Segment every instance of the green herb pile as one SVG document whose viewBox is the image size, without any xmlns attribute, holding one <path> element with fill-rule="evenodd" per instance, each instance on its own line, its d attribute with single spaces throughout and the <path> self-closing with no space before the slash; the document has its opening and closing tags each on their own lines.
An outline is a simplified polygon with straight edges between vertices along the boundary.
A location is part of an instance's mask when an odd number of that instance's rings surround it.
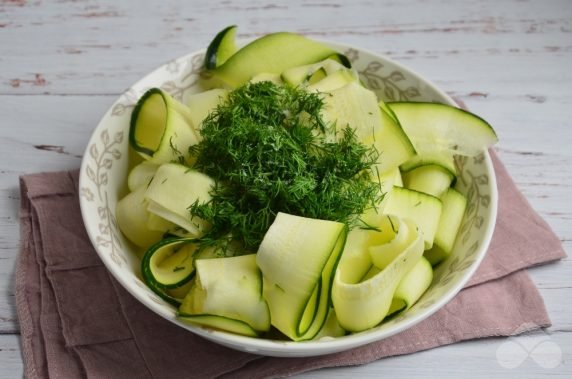
<svg viewBox="0 0 572 379">
<path fill-rule="evenodd" d="M 191 213 L 212 223 L 213 227 L 203 238 L 203 242 L 218 244 L 237 242 L 247 251 L 256 251 L 278 211 L 306 217 L 338 221 L 353 225 L 364 211 L 378 203 L 383 195 L 371 169 L 379 155 L 375 149 L 359 143 L 349 125 L 335 131 L 335 125 L 326 125 L 319 114 L 324 104 L 319 94 L 267 82 L 260 82 L 243 86 L 230 93 L 228 100 L 209 115 L 202 125 L 202 141 L 189 150 L 196 159 L 195 168 L 212 177 L 216 183 L 209 203 L 195 203 L 189 207 Z"/>
</svg>

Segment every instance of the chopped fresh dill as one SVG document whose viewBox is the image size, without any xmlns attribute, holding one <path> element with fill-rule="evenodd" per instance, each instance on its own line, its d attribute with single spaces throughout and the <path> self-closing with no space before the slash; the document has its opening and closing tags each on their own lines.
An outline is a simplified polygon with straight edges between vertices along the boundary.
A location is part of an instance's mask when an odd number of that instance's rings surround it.
<svg viewBox="0 0 572 379">
<path fill-rule="evenodd" d="M 182 153 L 173 142 L 173 138 L 176 138 L 176 132 L 175 134 L 171 136 L 169 140 L 169 144 L 174 156 L 176 157 L 176 160 L 173 160 L 174 163 L 184 164 L 185 163 L 185 159 L 183 154 Z"/>
<path fill-rule="evenodd" d="M 375 226 L 371 224 L 366 222 L 362 219 L 359 219 L 356 225 L 359 229 L 363 230 L 367 230 L 379 232 L 382 232 L 382 230 L 379 226 Z"/>
<path fill-rule="evenodd" d="M 388 219 L 390 223 L 392 229 L 394 233 L 398 233 L 398 231 L 395 227 L 394 225 L 391 217 L 388 217 Z"/>
<path fill-rule="evenodd" d="M 190 148 L 190 154 L 196 159 L 194 168 L 212 177 L 216 181 L 208 203 L 193 203 L 189 208 L 191 214 L 211 222 L 212 228 L 202 239 L 205 244 L 239 243 L 247 251 L 255 251 L 279 211 L 306 217 L 338 221 L 353 226 L 365 210 L 378 204 L 383 194 L 370 169 L 380 156 L 374 148 L 359 143 L 351 127 L 335 132 L 335 125 L 327 125 L 320 115 L 324 102 L 319 95 L 297 88 L 277 85 L 270 82 L 259 82 L 245 85 L 231 92 L 227 101 L 216 108 L 203 122 L 201 131 L 202 141 Z"/>
</svg>

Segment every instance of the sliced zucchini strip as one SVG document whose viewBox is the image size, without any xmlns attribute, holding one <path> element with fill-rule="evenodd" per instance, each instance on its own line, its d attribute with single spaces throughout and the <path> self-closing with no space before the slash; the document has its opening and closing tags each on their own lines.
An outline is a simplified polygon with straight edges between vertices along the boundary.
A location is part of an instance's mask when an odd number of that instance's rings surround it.
<svg viewBox="0 0 572 379">
<path fill-rule="evenodd" d="M 157 294 L 166 301 L 173 305 L 177 306 L 181 303 L 181 299 L 176 298 L 168 294 L 166 290 L 183 286 L 191 280 L 194 274 L 195 269 L 193 261 L 197 246 L 194 239 L 173 237 L 162 240 L 151 246 L 146 252 L 141 263 L 141 268 L 142 276 L 146 284 Z"/>
<path fill-rule="evenodd" d="M 246 323 L 242 321 L 217 315 L 202 314 L 196 315 L 187 314 L 179 312 L 178 314 L 178 318 L 183 321 L 192 324 L 204 326 L 210 328 L 247 336 L 252 337 L 256 337 L 260 334 Z"/>
<path fill-rule="evenodd" d="M 391 191 L 394 185 L 398 186 L 402 186 L 403 184 L 402 178 L 400 170 L 396 167 L 382 174 L 380 173 L 377 179 L 379 181 L 382 192 L 387 194 Z"/>
<path fill-rule="evenodd" d="M 336 101 L 338 99 L 331 99 L 333 92 L 340 89 L 353 82 L 357 82 L 357 74 L 353 71 L 344 69 L 336 71 L 326 76 L 320 80 L 315 80 L 314 83 L 308 83 L 307 90 L 313 92 L 326 93 L 324 100 L 331 103 Z M 339 103 L 338 104 L 330 105 L 331 110 L 335 110 Z M 347 123 L 342 126 L 346 127 Z M 335 119 L 331 120 L 335 122 Z M 343 99 L 341 99 L 342 103 Z"/>
<path fill-rule="evenodd" d="M 316 83 L 324 79 L 327 75 L 327 74 L 324 68 L 320 68 L 312 73 L 308 78 L 307 81 L 309 85 L 315 84 Z"/>
<path fill-rule="evenodd" d="M 417 167 L 409 171 L 402 173 L 403 181 L 406 188 L 429 194 L 436 197 L 441 197 L 453 183 L 456 178 L 449 170 L 438 165 L 430 164 Z"/>
<path fill-rule="evenodd" d="M 151 215 L 147 210 L 148 202 L 145 198 L 145 187 L 143 186 L 128 194 L 117 202 L 115 214 L 118 226 L 121 231 L 131 242 L 140 247 L 146 248 L 158 241 L 162 238 L 163 233 L 149 228 L 147 224 L 148 220 Z"/>
<path fill-rule="evenodd" d="M 402 176 L 400 171 L 397 167 L 384 173 L 379 175 L 378 177 L 373 179 L 380 182 L 380 188 L 381 192 L 385 194 L 382 200 L 377 207 L 379 213 L 384 213 L 385 206 L 389 198 L 391 192 L 394 186 L 403 187 L 403 183 Z"/>
<path fill-rule="evenodd" d="M 332 290 L 332 300 L 339 323 L 345 329 L 352 332 L 359 332 L 373 327 L 379 324 L 387 315 L 391 305 L 393 296 L 401 278 L 414 267 L 422 256 L 424 244 L 422 234 L 412 221 L 399 218 L 399 227 L 396 235 L 391 228 L 384 228 L 380 233 L 389 233 L 392 241 L 399 236 L 404 240 L 404 246 L 394 246 L 398 251 L 390 253 L 396 257 L 385 267 L 377 271 L 369 278 L 358 283 L 350 283 L 343 280 L 344 272 L 353 270 L 352 266 L 340 265 L 336 273 Z"/>
<path fill-rule="evenodd" d="M 182 285 L 179 287 L 173 288 L 169 288 L 165 289 L 165 293 L 170 296 L 175 298 L 182 302 L 182 300 L 187 294 L 189 292 L 194 281 L 191 279 L 186 283 Z M 195 261 L 197 258 L 197 254 L 195 251 L 194 256 L 193 254 Z"/>
<path fill-rule="evenodd" d="M 344 281 L 352 283 L 357 283 L 368 271 L 372 265 L 371 255 L 365 253 L 370 244 L 370 238 L 372 231 L 368 229 L 354 228 L 348 233 L 346 242 L 343 253 L 340 259 L 339 267 L 351 267 L 354 269 L 344 271 Z"/>
<path fill-rule="evenodd" d="M 189 147 L 197 143 L 198 139 L 193 127 L 189 109 L 162 90 L 157 88 L 151 88 L 139 100 L 134 109 L 131 118 L 129 137 L 130 141 L 130 146 L 144 158 L 156 164 L 164 163 L 173 161 L 190 163 L 188 151 Z"/>
<path fill-rule="evenodd" d="M 403 130 L 398 122 L 393 118 L 391 114 L 387 112 L 383 106 L 380 106 L 381 112 L 381 119 L 382 125 L 377 133 L 372 137 L 373 143 L 380 154 L 379 163 L 375 166 L 380 173 L 385 173 L 394 169 L 415 155 L 416 151 L 408 137 Z"/>
<path fill-rule="evenodd" d="M 182 165 L 174 163 L 168 163 L 160 166 L 145 193 L 145 197 L 149 202 L 148 211 L 157 215 L 177 225 L 187 231 L 189 236 L 196 237 L 201 237 L 210 228 L 210 224 L 202 219 L 193 216 L 190 212 L 188 208 L 196 202 L 201 203 L 208 202 L 211 198 L 209 193 L 214 183 L 212 179 L 206 175 Z"/>
<path fill-rule="evenodd" d="M 237 25 L 231 25 L 219 32 L 211 42 L 207 48 L 205 56 L 205 69 L 213 69 L 220 66 L 238 50 L 236 44 L 236 35 Z"/>
<path fill-rule="evenodd" d="M 147 227 L 149 230 L 158 231 L 164 233 L 170 232 L 178 227 L 177 225 L 161 217 L 154 213 L 149 212 L 149 216 L 147 220 Z M 148 208 L 148 201 L 147 206 Z"/>
<path fill-rule="evenodd" d="M 179 309 L 180 314 L 187 315 L 187 320 L 197 323 L 201 323 L 201 318 L 191 318 L 195 316 L 203 316 L 207 315 L 216 316 L 245 323 L 251 328 L 258 332 L 268 331 L 270 327 L 270 316 L 268 307 L 262 295 L 262 279 L 260 271 L 256 264 L 256 254 L 250 254 L 241 256 L 212 259 L 197 259 L 195 263 L 197 272 L 194 284 L 181 305 Z M 219 328 L 224 329 L 221 324 Z"/>
<path fill-rule="evenodd" d="M 384 212 L 388 214 L 392 214 L 397 216 L 410 219 L 415 221 L 422 232 L 426 250 L 432 247 L 439 220 L 442 210 L 442 203 L 440 199 L 425 193 L 400 187 L 394 186 L 388 197 L 387 202 L 384 208 Z"/>
<path fill-rule="evenodd" d="M 387 316 L 392 316 L 399 312 L 409 309 L 414 305 L 430 286 L 433 279 L 433 271 L 432 266 L 428 260 L 424 257 L 421 257 L 415 266 L 408 272 L 404 276 L 400 281 L 395 291 L 391 306 Z"/>
<path fill-rule="evenodd" d="M 198 137 L 201 139 L 200 131 L 202 123 L 209 114 L 220 104 L 224 103 L 228 96 L 229 91 L 225 89 L 220 89 L 216 88 L 210 90 L 190 95 L 187 101 L 187 104 L 189 108 L 193 126 Z"/>
<path fill-rule="evenodd" d="M 352 68 L 352 65 L 350 59 L 345 55 L 338 52 L 337 52 L 327 58 L 341 64 L 347 68 Z"/>
<path fill-rule="evenodd" d="M 345 81 L 344 85 L 333 90 L 325 89 L 320 89 L 321 92 L 329 92 L 327 96 L 324 96 L 324 106 L 322 110 L 322 115 L 325 121 L 336 125 L 339 132 L 348 126 L 354 128 L 357 139 L 363 143 L 373 143 L 376 136 L 382 127 L 381 113 L 376 95 L 371 91 L 361 86 L 354 78 L 348 77 Z M 344 71 L 338 71 L 319 82 L 314 86 L 318 86 L 322 83 L 332 78 L 337 74 L 343 75 Z"/>
<path fill-rule="evenodd" d="M 457 173 L 453 155 L 447 152 L 441 152 L 436 151 L 432 152 L 424 152 L 420 154 L 415 155 L 405 162 L 399 166 L 402 172 L 407 172 L 412 170 L 418 167 L 426 165 L 437 165 L 449 171 L 455 177 Z"/>
<path fill-rule="evenodd" d="M 231 88 L 235 88 L 245 83 L 256 74 L 263 73 L 270 73 L 279 74 L 289 68 L 321 61 L 337 53 L 336 51 L 325 45 L 294 33 L 280 32 L 266 35 L 255 40 L 237 51 L 223 64 L 212 71 L 213 76 Z"/>
<path fill-rule="evenodd" d="M 434 266 L 449 256 L 452 250 L 466 210 L 467 200 L 465 196 L 451 187 L 442 197 L 443 208 L 441 217 L 438 224 L 433 247 L 429 250 L 425 252 L 425 256 Z"/>
<path fill-rule="evenodd" d="M 382 220 L 379 226 L 380 232 L 375 234 L 375 239 L 371 242 L 367 250 L 371 258 L 372 262 L 377 269 L 382 270 L 395 260 L 397 256 L 405 249 L 410 242 L 412 231 L 409 231 L 409 225 L 396 216 L 390 215 L 385 215 Z"/>
<path fill-rule="evenodd" d="M 281 77 L 284 82 L 295 87 L 306 83 L 313 84 L 329 75 L 333 74 L 335 72 L 348 69 L 344 65 L 332 59 L 329 58 L 320 62 L 299 66 L 289 68 L 281 73 Z"/>
<path fill-rule="evenodd" d="M 380 175 L 390 171 L 414 156 L 416 152 L 411 142 L 400 126 L 388 112 L 384 111 L 378 102 L 376 95 L 370 90 L 362 86 L 354 79 L 345 78 L 346 85 L 337 88 L 333 85 L 333 90 L 327 87 L 325 91 L 330 93 L 324 97 L 324 104 L 323 116 L 325 120 L 331 123 L 335 123 L 339 131 L 349 125 L 353 128 L 359 141 L 365 144 L 372 145 L 376 148 L 380 155 L 375 169 Z M 338 71 L 308 88 L 321 87 L 325 81 L 332 80 L 336 74 L 341 75 L 346 71 Z"/>
<path fill-rule="evenodd" d="M 315 340 L 324 339 L 343 336 L 347 334 L 346 330 L 342 328 L 337 319 L 334 308 L 331 307 L 325 322 L 322 328 L 319 332 L 313 339 Z"/>
<path fill-rule="evenodd" d="M 404 187 L 403 179 L 401 173 L 402 172 L 398 169 L 395 170 L 394 186 Z"/>
<path fill-rule="evenodd" d="M 343 250 L 347 232 L 347 226 L 337 222 L 306 218 L 283 213 L 279 213 L 263 239 L 257 254 L 257 262 L 263 276 L 263 293 L 270 310 L 272 325 L 294 341 L 308 340 L 314 338 L 321 329 L 327 318 L 330 306 L 331 284 L 339 258 Z"/>
<path fill-rule="evenodd" d="M 130 191 L 134 191 L 140 187 L 149 185 L 150 182 L 159 166 L 152 162 L 147 161 L 143 161 L 131 169 L 127 179 L 128 187 Z"/>
<path fill-rule="evenodd" d="M 387 104 L 397 116 L 401 125 L 417 150 L 422 152 L 443 151 L 453 154 L 472 156 L 476 155 L 494 144 L 498 141 L 497 135 L 491 125 L 476 115 L 464 110 L 446 104 L 415 102 L 392 102 Z"/>
<path fill-rule="evenodd" d="M 401 126 L 399 123 L 399 121 L 396 115 L 393 111 L 387 104 L 387 103 L 381 100 L 380 99 L 379 104 L 380 108 L 401 128 Z"/>
</svg>

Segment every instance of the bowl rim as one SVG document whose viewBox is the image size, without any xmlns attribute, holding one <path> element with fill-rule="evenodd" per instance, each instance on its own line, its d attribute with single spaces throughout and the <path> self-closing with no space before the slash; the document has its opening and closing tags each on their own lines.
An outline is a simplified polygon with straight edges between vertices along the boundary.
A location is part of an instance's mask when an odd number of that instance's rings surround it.
<svg viewBox="0 0 572 379">
<path fill-rule="evenodd" d="M 329 337 L 317 340 L 296 342 L 249 337 L 189 324 L 178 320 L 174 314 L 168 314 L 164 308 L 136 290 L 136 286 L 127 280 L 118 266 L 112 262 L 107 254 L 102 254 L 96 246 L 96 237 L 92 228 L 87 227 L 90 215 L 88 209 L 87 200 L 79 196 L 81 214 L 90 240 L 95 250 L 109 272 L 131 295 L 153 312 L 188 331 L 220 344 L 235 349 L 270 356 L 306 357 L 328 354 L 347 350 L 385 339 L 408 329 L 426 319 L 435 313 L 456 296 L 472 277 L 487 253 L 496 224 L 498 208 L 498 193 L 496 177 L 490 154 L 484 150 L 484 164 L 489 175 L 490 197 L 489 220 L 480 245 L 477 250 L 473 264 L 465 269 L 462 276 L 455 285 L 428 307 L 418 312 L 414 317 L 408 318 L 391 328 L 379 330 L 372 329 L 336 338 Z M 459 106 L 452 98 L 432 82 L 406 66 L 382 54 L 352 45 L 321 39 L 312 39 L 329 45 L 337 49 L 352 49 L 390 63 L 432 90 L 449 105 Z M 79 188 L 83 188 L 87 179 L 85 174 L 89 147 L 93 144 L 97 134 L 110 114 L 116 99 L 94 128 L 87 144 L 80 167 Z M 167 63 L 165 62 L 132 84 L 129 88 L 137 87 L 150 76 L 159 72 Z M 179 60 L 188 59 L 206 52 L 206 47 L 186 54 L 174 59 Z M 241 39 L 236 43 L 246 43 L 251 39 Z"/>
</svg>

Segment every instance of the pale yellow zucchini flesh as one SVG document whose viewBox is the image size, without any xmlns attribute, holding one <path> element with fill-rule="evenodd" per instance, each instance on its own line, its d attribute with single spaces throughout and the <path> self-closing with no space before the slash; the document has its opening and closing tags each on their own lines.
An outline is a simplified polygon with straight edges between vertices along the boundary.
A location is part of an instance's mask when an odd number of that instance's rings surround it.
<svg viewBox="0 0 572 379">
<path fill-rule="evenodd" d="M 345 280 L 349 275 L 343 272 L 352 271 L 354 267 L 341 264 L 336 273 L 332 290 L 332 300 L 337 317 L 342 328 L 351 332 L 360 332 L 376 326 L 388 315 L 395 291 L 400 281 L 417 263 L 422 257 L 424 244 L 422 234 L 414 223 L 406 219 L 392 217 L 391 223 L 396 224 L 396 228 L 384 228 L 379 233 L 388 235 L 388 242 L 379 244 L 381 246 L 388 244 L 393 248 L 386 252 L 395 256 L 385 267 L 375 267 L 370 277 L 366 276 L 365 280 L 355 283 Z M 400 243 L 393 243 L 397 238 Z"/>
<path fill-rule="evenodd" d="M 326 321 L 330 306 L 330 292 L 332 279 L 345 243 L 347 228 L 344 223 L 306 218 L 283 213 L 279 213 L 264 238 L 257 253 L 257 263 L 263 275 L 264 296 L 269 306 L 272 325 L 291 339 L 297 341 L 312 339 L 317 335 Z"/>
<path fill-rule="evenodd" d="M 227 329 L 226 325 L 232 324 L 235 328 L 242 323 L 247 324 L 250 328 L 258 333 L 268 331 L 270 327 L 270 316 L 267 305 L 262 295 L 262 279 L 260 271 L 256 264 L 256 254 L 250 254 L 241 256 L 212 259 L 197 259 L 195 263 L 196 267 L 196 276 L 193 286 L 183 301 L 179 309 L 179 314 L 187 321 L 212 326 L 216 326 L 220 329 Z M 213 324 L 218 319 L 218 324 Z"/>
</svg>

